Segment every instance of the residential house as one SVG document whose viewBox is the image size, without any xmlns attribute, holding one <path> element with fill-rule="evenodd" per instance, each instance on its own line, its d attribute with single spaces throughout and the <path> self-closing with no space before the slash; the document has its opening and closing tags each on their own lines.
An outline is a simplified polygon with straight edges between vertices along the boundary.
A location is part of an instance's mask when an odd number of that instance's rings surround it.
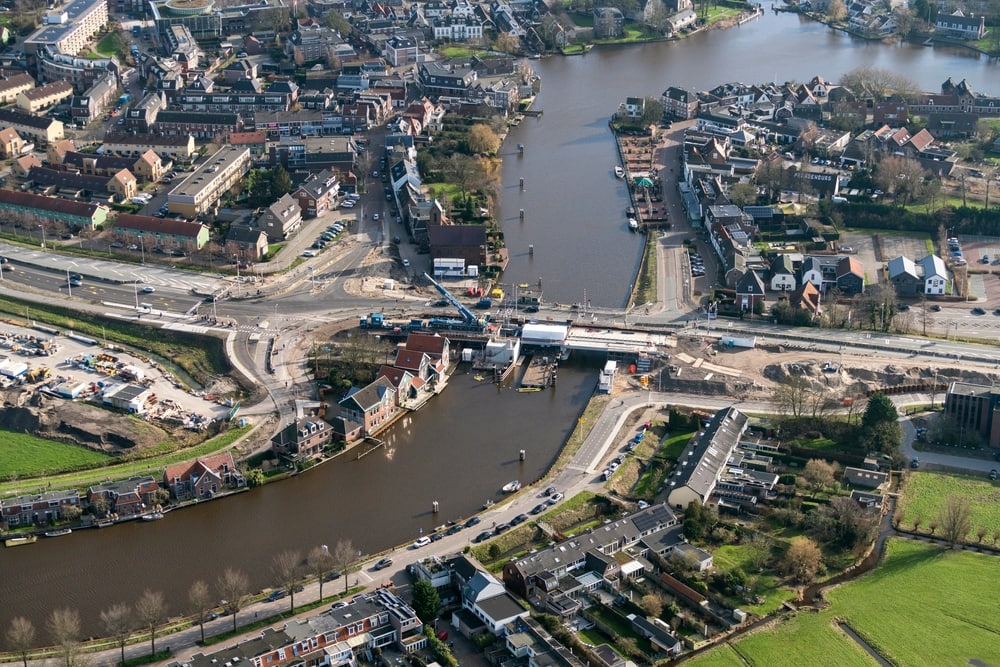
<svg viewBox="0 0 1000 667">
<path fill-rule="evenodd" d="M 388 365 L 382 365 L 376 375 L 376 378 L 384 378 L 389 381 L 397 393 L 399 403 L 401 404 L 408 399 L 416 398 L 420 391 L 426 386 L 426 382 L 422 378 L 416 377 L 413 373 L 408 370 Z"/>
<path fill-rule="evenodd" d="M 63 510 L 68 507 L 80 508 L 80 498 L 77 489 L 72 490 L 52 491 L 9 498 L 0 499 L 0 517 L 4 526 L 8 529 L 29 525 L 46 526 L 63 519 Z"/>
<path fill-rule="evenodd" d="M 821 298 L 819 290 L 812 282 L 806 281 L 789 295 L 789 302 L 792 307 L 809 311 L 812 318 L 814 318 L 821 314 Z"/>
<path fill-rule="evenodd" d="M 363 388 L 354 388 L 339 402 L 344 418 L 362 425 L 361 436 L 370 436 L 377 432 L 391 422 L 397 411 L 397 397 L 396 390 L 387 379 L 382 376 Z"/>
<path fill-rule="evenodd" d="M 0 131 L 0 156 L 4 159 L 10 159 L 19 157 L 22 155 L 25 143 L 18 133 L 12 128 L 5 128 Z"/>
<path fill-rule="evenodd" d="M 529 610 L 520 604 L 505 588 L 502 582 L 486 572 L 478 571 L 462 589 L 462 609 L 481 622 L 485 629 L 496 636 L 502 636 L 504 628 L 515 621 L 529 616 Z M 461 615 L 457 621 L 461 630 Z M 471 635 L 471 631 L 465 633 Z M 474 630 L 479 628 L 468 628 Z"/>
<path fill-rule="evenodd" d="M 189 134 L 179 135 L 139 134 L 109 134 L 105 138 L 103 144 L 104 151 L 116 154 L 137 157 L 150 150 L 163 158 L 167 158 L 187 163 L 196 153 L 195 137 Z"/>
<path fill-rule="evenodd" d="M 34 115 L 10 109 L 0 109 L 0 126 L 15 129 L 22 138 L 30 138 L 37 144 L 43 146 L 64 138 L 64 126 L 61 121 L 47 117 Z"/>
<path fill-rule="evenodd" d="M 73 95 L 73 86 L 68 82 L 59 80 L 18 93 L 17 97 L 16 106 L 27 113 L 36 114 L 52 107 Z"/>
<path fill-rule="evenodd" d="M 898 256 L 889 261 L 887 266 L 889 279 L 896 291 L 901 296 L 913 296 L 919 294 L 924 287 L 923 282 L 917 272 L 916 264 L 908 258 L 902 256 Z"/>
<path fill-rule="evenodd" d="M 945 35 L 970 40 L 980 40 L 986 35 L 985 16 L 966 15 L 961 9 L 957 9 L 949 15 L 943 11 L 938 11 L 936 16 L 934 25 L 935 31 Z"/>
<path fill-rule="evenodd" d="M 848 466 L 844 469 L 843 482 L 851 487 L 859 487 L 869 489 L 880 489 L 885 485 L 888 480 L 889 475 L 887 472 L 875 471 L 854 467 Z"/>
<path fill-rule="evenodd" d="M 682 463 L 676 467 L 667 482 L 670 488 L 668 499 L 669 506 L 684 510 L 694 499 L 705 504 L 714 491 L 719 480 L 725 471 L 727 463 L 749 425 L 747 416 L 734 407 L 720 409 L 714 416 L 708 426 L 692 438 L 681 457 Z"/>
<path fill-rule="evenodd" d="M 860 294 L 864 291 L 865 283 L 865 276 L 863 267 L 858 259 L 850 256 L 840 257 L 837 263 L 836 285 L 841 294 L 849 296 Z"/>
<path fill-rule="evenodd" d="M 151 249 L 156 246 L 194 251 L 199 250 L 208 243 L 210 235 L 209 227 L 200 222 L 190 222 L 183 220 L 122 213 L 118 215 L 113 227 L 113 233 L 117 238 L 134 243 L 141 241 L 147 249 Z"/>
<path fill-rule="evenodd" d="M 647 556 L 652 553 L 663 555 L 683 539 L 676 515 L 662 502 L 543 549 L 505 563 L 502 577 L 508 589 L 546 612 L 565 617 L 575 614 L 581 607 L 581 598 L 598 589 L 619 590 L 622 580 L 640 577 L 646 570 Z"/>
<path fill-rule="evenodd" d="M 948 274 L 944 261 L 939 257 L 935 255 L 928 255 L 919 260 L 917 264 L 923 281 L 923 293 L 929 295 L 941 295 L 945 294 L 948 280 Z"/>
<path fill-rule="evenodd" d="M 261 212 L 255 222 L 255 226 L 265 232 L 270 243 L 279 243 L 287 239 L 300 229 L 302 221 L 302 210 L 299 202 L 289 194 L 285 194 Z"/>
<path fill-rule="evenodd" d="M 271 448 L 280 459 L 294 463 L 319 456 L 323 450 L 331 441 L 333 431 L 330 425 L 322 419 L 317 417 L 298 418 L 290 423 L 273 437 L 271 441 Z"/>
<path fill-rule="evenodd" d="M 334 206 L 339 189 L 339 183 L 337 175 L 331 171 L 325 169 L 304 183 L 294 192 L 293 196 L 298 202 L 303 218 L 313 218 L 323 215 Z"/>
<path fill-rule="evenodd" d="M 8 105 L 16 102 L 18 94 L 33 89 L 36 85 L 35 81 L 29 74 L 21 72 L 17 73 L 4 72 L 0 77 L 0 105 Z"/>
<path fill-rule="evenodd" d="M 770 269 L 770 289 L 773 291 L 791 291 L 796 289 L 796 275 L 791 255 L 786 254 L 778 254 L 772 261 Z"/>
<path fill-rule="evenodd" d="M 259 262 L 266 258 L 269 252 L 268 238 L 266 232 L 253 224 L 241 223 L 234 223 L 230 226 L 225 243 L 225 251 L 227 256 L 236 256 L 240 261 Z"/>
<path fill-rule="evenodd" d="M 133 518 L 155 510 L 158 504 L 161 488 L 152 476 L 143 476 L 121 481 L 110 481 L 88 488 L 87 499 L 96 517 L 115 516 L 118 520 Z"/>
<path fill-rule="evenodd" d="M 598 6 L 594 6 L 593 11 L 593 21 L 594 37 L 598 39 L 616 39 L 624 36 L 624 14 L 618 9 L 614 7 Z"/>
<path fill-rule="evenodd" d="M 686 542 L 683 542 L 676 545 L 671 549 L 671 553 L 684 560 L 690 569 L 699 572 L 703 572 L 714 567 L 713 556 L 709 553 Z"/>
<path fill-rule="evenodd" d="M 95 229 L 104 224 L 108 216 L 108 208 L 100 204 L 81 202 L 6 189 L 0 189 L 0 212 L 5 212 L 7 219 L 33 223 L 62 223 L 78 229 Z"/>
<path fill-rule="evenodd" d="M 736 306 L 743 312 L 755 312 L 757 308 L 758 304 L 763 304 L 765 297 L 764 284 L 757 272 L 749 269 L 736 284 Z"/>
<path fill-rule="evenodd" d="M 164 485 L 169 491 L 172 498 L 180 501 L 193 499 L 208 500 L 228 489 L 242 488 L 245 484 L 245 480 L 237 468 L 230 452 L 223 452 L 206 457 L 198 458 L 192 462 L 184 462 L 167 466 L 164 473 Z"/>
<path fill-rule="evenodd" d="M 95 82 L 80 95 L 74 95 L 71 102 L 70 114 L 74 121 L 85 124 L 97 119 L 110 106 L 115 102 L 118 91 L 118 82 L 113 72 L 109 71 Z"/>
<path fill-rule="evenodd" d="M 633 628 L 650 642 L 650 644 L 660 651 L 670 656 L 678 656 L 683 648 L 681 641 L 674 635 L 667 623 L 658 618 L 651 619 L 634 614 L 630 614 L 627 618 L 631 621 Z"/>
</svg>

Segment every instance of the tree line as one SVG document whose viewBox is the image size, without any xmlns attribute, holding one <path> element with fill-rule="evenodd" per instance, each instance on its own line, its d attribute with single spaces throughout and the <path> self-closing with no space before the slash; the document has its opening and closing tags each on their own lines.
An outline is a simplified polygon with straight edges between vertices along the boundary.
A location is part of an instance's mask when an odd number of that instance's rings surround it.
<svg viewBox="0 0 1000 667">
<path fill-rule="evenodd" d="M 315 546 L 304 558 L 298 550 L 286 550 L 273 555 L 271 570 L 274 583 L 288 593 L 290 615 L 295 613 L 295 594 L 301 591 L 302 584 L 310 575 L 319 582 L 319 600 L 323 599 L 324 583 L 343 577 L 344 593 L 348 591 L 348 574 L 357 563 L 358 553 L 351 540 L 343 539 L 338 541 L 332 550 L 325 545 Z M 116 602 L 100 612 L 99 620 L 106 637 L 120 650 L 120 663 L 125 664 L 125 649 L 137 632 L 149 636 L 151 657 L 157 658 L 156 644 L 157 630 L 167 621 L 168 605 L 162 592 L 147 589 L 131 603 L 123 601 Z M 203 580 L 194 581 L 188 591 L 186 609 L 193 622 L 199 626 L 201 642 L 205 641 L 205 623 L 220 616 L 214 610 L 221 607 L 222 615 L 232 615 L 232 632 L 236 634 L 238 627 L 237 616 L 253 599 L 247 574 L 235 568 L 227 568 L 217 578 L 212 586 Z M 66 607 L 54 609 L 45 620 L 45 635 L 54 647 L 61 663 L 66 667 L 74 667 L 81 664 L 82 621 L 78 610 Z M 6 647 L 21 659 L 24 667 L 41 639 L 33 622 L 25 617 L 15 617 L 6 630 Z"/>
</svg>

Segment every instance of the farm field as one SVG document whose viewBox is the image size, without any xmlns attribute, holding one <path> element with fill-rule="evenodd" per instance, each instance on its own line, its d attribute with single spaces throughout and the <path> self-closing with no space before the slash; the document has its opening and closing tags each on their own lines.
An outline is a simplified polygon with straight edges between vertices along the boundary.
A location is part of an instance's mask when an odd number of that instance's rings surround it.
<svg viewBox="0 0 1000 667">
<path fill-rule="evenodd" d="M 112 460 L 109 456 L 80 446 L 52 441 L 17 432 L 7 431 L 0 431 L 0 479 L 29 478 L 73 470 L 102 465 Z"/>
<path fill-rule="evenodd" d="M 1000 581 L 994 576 L 1000 563 L 995 557 L 964 551 L 950 551 L 920 542 L 897 539 L 889 541 L 886 561 L 876 570 L 864 578 L 827 593 L 830 608 L 818 613 L 801 612 L 781 622 L 775 629 L 757 633 L 688 662 L 699 667 L 722 667 L 739 664 L 854 665 L 875 665 L 874 661 L 836 626 L 837 619 L 845 621 L 887 660 L 896 665 L 926 666 L 1000 663 L 1000 624 L 990 612 L 1000 591 Z"/>
<path fill-rule="evenodd" d="M 948 495 L 955 495 L 967 498 L 970 504 L 970 519 L 971 531 L 965 540 L 976 542 L 976 532 L 981 528 L 986 530 L 985 542 L 992 543 L 994 533 L 1000 534 L 1000 485 L 985 478 L 926 471 L 912 473 L 906 483 L 900 506 L 903 515 L 901 527 L 912 530 L 915 518 L 919 516 L 921 520 L 920 531 L 929 531 L 929 522 L 937 519 Z"/>
</svg>

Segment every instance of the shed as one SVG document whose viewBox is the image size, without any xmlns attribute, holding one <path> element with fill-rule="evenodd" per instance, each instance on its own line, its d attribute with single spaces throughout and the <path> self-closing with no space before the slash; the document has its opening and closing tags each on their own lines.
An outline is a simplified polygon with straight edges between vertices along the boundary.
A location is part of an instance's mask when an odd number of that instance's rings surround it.
<svg viewBox="0 0 1000 667">
<path fill-rule="evenodd" d="M 28 367 L 26 363 L 8 358 L 3 358 L 0 362 L 0 375 L 12 378 L 17 378 L 27 373 Z"/>
<path fill-rule="evenodd" d="M 103 404 L 131 413 L 144 414 L 146 403 L 151 394 L 151 390 L 143 386 L 124 384 L 118 384 L 104 389 L 102 400 Z"/>
<path fill-rule="evenodd" d="M 52 388 L 53 392 L 57 395 L 64 398 L 74 399 L 79 397 L 90 384 L 85 381 L 66 380 Z"/>
</svg>

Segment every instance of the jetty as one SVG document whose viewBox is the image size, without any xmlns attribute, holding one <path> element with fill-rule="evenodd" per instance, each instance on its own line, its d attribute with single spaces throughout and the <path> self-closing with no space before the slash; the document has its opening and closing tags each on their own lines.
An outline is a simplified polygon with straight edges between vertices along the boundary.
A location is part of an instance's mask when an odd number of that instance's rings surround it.
<svg viewBox="0 0 1000 667">
<path fill-rule="evenodd" d="M 517 389 L 519 391 L 538 391 L 556 384 L 558 363 L 557 359 L 546 356 L 534 356 L 525 370 Z"/>
</svg>

